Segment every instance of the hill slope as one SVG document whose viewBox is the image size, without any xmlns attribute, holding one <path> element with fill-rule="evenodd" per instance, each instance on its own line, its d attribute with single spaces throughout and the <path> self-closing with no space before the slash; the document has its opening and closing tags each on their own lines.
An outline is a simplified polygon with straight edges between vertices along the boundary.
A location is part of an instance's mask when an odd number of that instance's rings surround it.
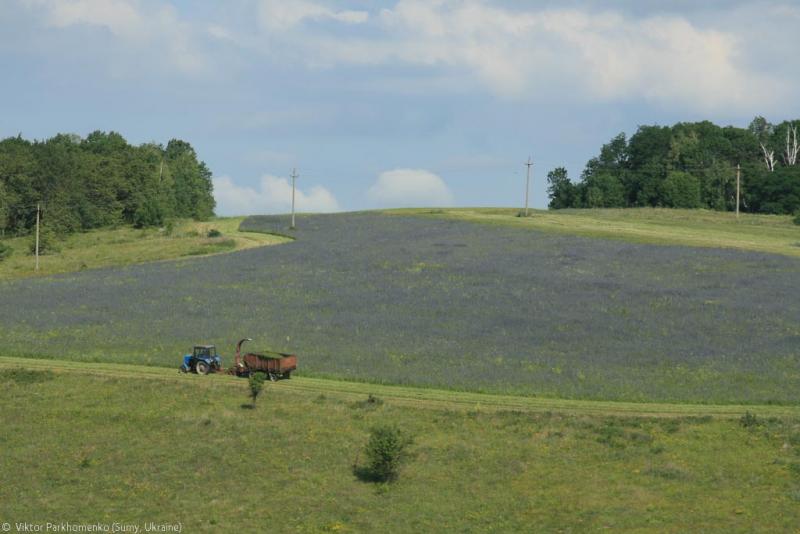
<svg viewBox="0 0 800 534">
<path fill-rule="evenodd" d="M 269 384 L 255 409 L 247 409 L 246 381 L 222 376 L 201 377 L 132 366 L 58 364 L 49 372 L 37 361 L 18 362 L 0 358 L 0 402 L 15 409 L 0 412 L 3 452 L 0 458 L 0 516 L 16 521 L 89 523 L 182 524 L 183 531 L 356 532 L 499 531 L 620 529 L 790 531 L 800 522 L 800 490 L 797 419 L 758 419 L 746 428 L 737 419 L 607 417 L 596 415 L 486 410 L 479 406 L 453 410 L 424 400 L 406 405 L 390 395 L 368 403 L 366 385 L 360 394 L 342 393 L 334 382 L 323 393 L 294 386 L 293 381 Z M 362 450 L 371 427 L 390 421 L 415 437 L 411 458 L 396 484 L 382 486 L 360 480 L 353 472 L 354 461 L 363 464 Z"/>
<path fill-rule="evenodd" d="M 294 243 L 219 256 L 3 284 L 0 340 L 8 354 L 174 366 L 189 344 L 204 341 L 216 342 L 228 357 L 235 341 L 248 335 L 264 345 L 300 354 L 303 371 L 309 375 L 551 397 L 641 401 L 740 403 L 799 402 L 798 344 L 800 339 L 800 261 L 782 256 L 726 250 L 646 245 L 537 232 L 524 228 L 415 217 L 394 217 L 369 213 L 300 217 Z M 242 230 L 285 231 L 285 218 L 255 217 L 243 222 Z"/>
</svg>

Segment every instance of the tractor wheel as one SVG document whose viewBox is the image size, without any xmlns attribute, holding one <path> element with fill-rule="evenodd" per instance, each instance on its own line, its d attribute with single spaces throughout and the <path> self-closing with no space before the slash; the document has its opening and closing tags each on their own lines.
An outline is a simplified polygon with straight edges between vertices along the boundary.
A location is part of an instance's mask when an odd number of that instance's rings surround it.
<svg viewBox="0 0 800 534">
<path fill-rule="evenodd" d="M 201 375 L 205 375 L 208 374 L 209 370 L 209 366 L 206 362 L 200 361 L 198 361 L 195 366 L 196 373 Z"/>
</svg>

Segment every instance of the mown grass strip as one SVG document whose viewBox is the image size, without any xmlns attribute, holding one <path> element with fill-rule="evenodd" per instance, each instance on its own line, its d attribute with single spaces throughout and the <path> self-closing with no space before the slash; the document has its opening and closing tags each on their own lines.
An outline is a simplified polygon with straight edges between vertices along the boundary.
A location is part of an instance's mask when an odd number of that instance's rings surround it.
<svg viewBox="0 0 800 534">
<path fill-rule="evenodd" d="M 295 377 L 290 380 L 277 383 L 276 387 L 292 390 L 326 394 L 348 399 L 360 399 L 369 394 L 375 395 L 395 404 L 445 410 L 551 412 L 581 415 L 596 415 L 650 417 L 712 416 L 726 418 L 738 418 L 747 412 L 764 417 L 800 417 L 800 407 L 794 406 L 759 405 L 715 405 L 592 401 L 499 395 L 442 390 L 303 377 Z M 237 387 L 246 388 L 246 383 L 235 377 L 221 374 L 204 377 L 183 374 L 178 371 L 166 368 L 106 363 L 92 363 L 24 358 L 0 357 L 0 368 L 46 369 L 55 372 L 71 372 L 99 376 L 154 379 L 173 381 L 191 381 L 202 384 L 215 385 L 222 383 Z"/>
<path fill-rule="evenodd" d="M 732 212 L 654 208 L 600 209 L 530 210 L 530 217 L 519 217 L 519 208 L 468 208 L 426 209 L 416 208 L 386 210 L 385 214 L 423 216 L 527 228 L 541 231 L 588 237 L 622 240 L 637 243 L 715 248 L 729 248 L 779 254 L 794 257 L 800 257 L 800 227 L 793 224 L 791 216 L 743 214 L 737 219 Z"/>
<path fill-rule="evenodd" d="M 262 233 L 242 231 L 238 229 L 244 217 L 230 217 L 201 222 L 188 220 L 178 221 L 171 230 L 152 228 L 138 229 L 127 227 L 95 230 L 71 234 L 60 241 L 58 251 L 40 257 L 40 271 L 34 271 L 34 258 L 29 252 L 32 236 L 9 238 L 1 240 L 13 249 L 13 255 L 0 262 L 0 281 L 73 272 L 106 267 L 116 267 L 151 262 L 212 255 L 263 246 L 288 242 L 291 238 Z M 221 234 L 216 237 L 208 237 L 213 230 Z"/>
</svg>

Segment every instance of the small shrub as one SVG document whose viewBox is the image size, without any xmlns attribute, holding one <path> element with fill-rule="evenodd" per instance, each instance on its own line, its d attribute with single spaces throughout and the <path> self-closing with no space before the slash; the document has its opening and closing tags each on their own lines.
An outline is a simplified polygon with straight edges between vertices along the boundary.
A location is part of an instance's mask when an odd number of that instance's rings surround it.
<svg viewBox="0 0 800 534">
<path fill-rule="evenodd" d="M 171 219 L 166 222 L 164 229 L 166 235 L 169 236 L 173 235 L 175 228 L 175 221 Z"/>
<path fill-rule="evenodd" d="M 250 397 L 252 400 L 254 406 L 257 399 L 262 392 L 265 379 L 264 373 L 257 372 L 259 373 L 253 373 L 249 376 L 248 380 L 248 384 L 250 393 Z"/>
<path fill-rule="evenodd" d="M 742 427 L 747 428 L 753 428 L 759 425 L 760 423 L 756 415 L 751 413 L 748 411 L 740 418 L 739 422 Z"/>
<path fill-rule="evenodd" d="M 47 370 L 35 370 L 20 368 L 13 368 L 0 371 L 0 380 L 7 380 L 12 381 L 18 384 L 30 384 L 39 383 L 51 380 L 55 377 L 54 372 Z"/>
<path fill-rule="evenodd" d="M 207 237 L 210 238 L 217 238 L 222 237 L 223 233 L 216 229 L 210 229 L 207 233 Z"/>
<path fill-rule="evenodd" d="M 669 434 L 673 434 L 678 432 L 681 428 L 681 421 L 674 419 L 665 419 L 661 421 L 660 420 L 659 425 L 664 432 Z"/>
<path fill-rule="evenodd" d="M 384 401 L 380 398 L 369 394 L 367 399 L 360 401 L 356 401 L 352 406 L 356 408 L 373 409 L 383 405 Z"/>
<path fill-rule="evenodd" d="M 39 232 L 39 255 L 46 255 L 60 252 L 60 249 L 57 245 L 57 237 L 55 233 L 47 227 Z M 35 232 L 31 237 L 29 248 L 30 255 L 36 255 L 36 237 Z"/>
<path fill-rule="evenodd" d="M 796 225 L 800 225 L 800 210 L 799 210 L 794 214 L 793 223 Z"/>
<path fill-rule="evenodd" d="M 412 438 L 408 436 L 397 427 L 389 425 L 382 425 L 371 429 L 370 438 L 365 449 L 365 455 L 369 461 L 364 474 L 369 480 L 380 482 L 389 482 L 397 479 L 401 465 L 408 458 L 407 449 L 413 442 Z"/>
<path fill-rule="evenodd" d="M 10 257 L 11 256 L 13 252 L 13 248 L 6 244 L 0 242 L 0 262 L 1 262 L 5 259 Z"/>
</svg>

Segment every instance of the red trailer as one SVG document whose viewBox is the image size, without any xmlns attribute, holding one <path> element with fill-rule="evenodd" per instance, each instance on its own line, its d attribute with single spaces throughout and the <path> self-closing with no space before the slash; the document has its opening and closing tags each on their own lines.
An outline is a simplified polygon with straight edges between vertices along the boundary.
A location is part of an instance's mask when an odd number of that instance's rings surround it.
<svg viewBox="0 0 800 534">
<path fill-rule="evenodd" d="M 269 377 L 271 381 L 275 381 L 281 378 L 290 378 L 291 372 L 295 371 L 297 367 L 297 358 L 295 355 L 270 351 L 263 351 L 258 353 L 252 352 L 241 355 L 241 346 L 246 341 L 252 340 L 247 338 L 239 341 L 236 348 L 235 365 L 230 371 L 237 376 L 248 376 L 253 373 L 258 372 L 263 372 Z"/>
</svg>

